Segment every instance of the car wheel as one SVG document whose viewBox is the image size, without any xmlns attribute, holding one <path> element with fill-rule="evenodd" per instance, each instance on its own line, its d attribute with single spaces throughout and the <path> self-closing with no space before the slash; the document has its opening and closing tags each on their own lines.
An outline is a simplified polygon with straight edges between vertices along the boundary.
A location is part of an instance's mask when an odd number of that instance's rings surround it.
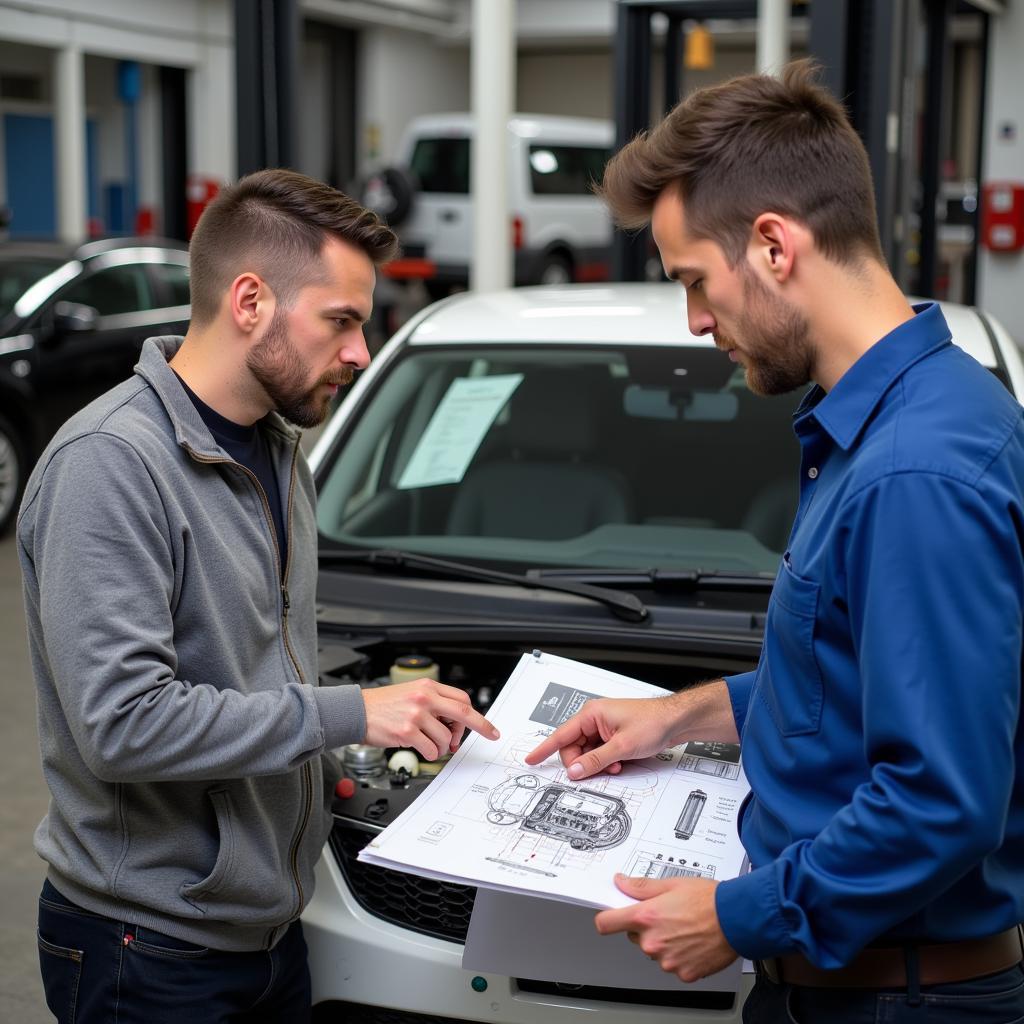
<svg viewBox="0 0 1024 1024">
<path fill-rule="evenodd" d="M 543 285 L 565 285 L 571 283 L 572 279 L 571 267 L 567 258 L 561 254 L 553 253 L 547 255 L 544 259 L 539 276 L 539 283 Z"/>
<path fill-rule="evenodd" d="M 9 421 L 0 414 L 0 536 L 4 533 L 13 522 L 17 511 L 19 499 L 27 477 L 27 460 L 24 444 Z"/>
</svg>

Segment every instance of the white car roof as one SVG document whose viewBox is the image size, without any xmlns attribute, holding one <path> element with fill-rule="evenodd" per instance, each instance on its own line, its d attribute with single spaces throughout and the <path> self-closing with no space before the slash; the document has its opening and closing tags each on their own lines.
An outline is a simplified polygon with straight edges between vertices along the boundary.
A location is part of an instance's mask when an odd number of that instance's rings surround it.
<svg viewBox="0 0 1024 1024">
<path fill-rule="evenodd" d="M 418 324 L 407 341 L 411 344 L 515 342 L 522 343 L 636 343 L 714 347 L 711 338 L 692 335 L 687 326 L 685 292 L 679 284 L 631 284 L 542 286 L 487 293 L 463 293 L 443 303 Z"/>
<path fill-rule="evenodd" d="M 490 293 L 464 293 L 441 304 L 417 324 L 407 339 L 408 344 L 530 343 L 631 344 L 713 347 L 712 338 L 692 335 L 687 324 L 685 290 L 676 283 L 626 283 L 586 286 L 520 288 Z M 990 368 L 997 365 L 993 345 L 976 310 L 944 301 L 941 305 L 955 341 L 982 364 Z"/>
</svg>

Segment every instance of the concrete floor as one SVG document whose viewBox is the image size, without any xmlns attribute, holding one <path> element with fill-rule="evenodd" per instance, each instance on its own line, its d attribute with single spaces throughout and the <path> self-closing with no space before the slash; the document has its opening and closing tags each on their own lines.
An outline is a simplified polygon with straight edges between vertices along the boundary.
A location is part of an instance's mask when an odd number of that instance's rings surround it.
<svg viewBox="0 0 1024 1024">
<path fill-rule="evenodd" d="M 40 768 L 35 717 L 35 690 L 29 666 L 19 566 L 13 534 L 0 539 L 0 690 L 4 702 L 0 718 L 0 865 L 0 1020 L 28 1024 L 43 1024 L 54 1020 L 45 1006 L 39 974 L 36 939 L 36 901 L 44 874 L 44 866 L 33 850 L 32 836 L 47 807 L 48 797 Z"/>
<path fill-rule="evenodd" d="M 36 938 L 36 902 L 46 868 L 33 849 L 32 836 L 47 807 L 48 794 L 41 772 L 37 738 L 35 689 L 29 665 L 19 562 L 13 532 L 0 539 L 0 693 L 3 699 L 0 721 L 0 882 L 0 1020 L 22 1024 L 51 1024 L 54 1019 L 46 1007 L 39 974 Z M 308 453 L 321 430 L 304 430 L 302 447 Z"/>
</svg>

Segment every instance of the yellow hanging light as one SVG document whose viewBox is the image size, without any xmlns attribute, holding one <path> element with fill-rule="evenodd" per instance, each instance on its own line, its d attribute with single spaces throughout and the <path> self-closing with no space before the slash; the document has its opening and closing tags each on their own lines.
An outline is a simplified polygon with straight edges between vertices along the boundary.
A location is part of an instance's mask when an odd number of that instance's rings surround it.
<svg viewBox="0 0 1024 1024">
<path fill-rule="evenodd" d="M 712 68 L 714 64 L 714 43 L 712 33 L 705 28 L 703 24 L 698 22 L 694 27 L 687 32 L 685 42 L 684 67 L 688 70 L 707 70 Z"/>
</svg>

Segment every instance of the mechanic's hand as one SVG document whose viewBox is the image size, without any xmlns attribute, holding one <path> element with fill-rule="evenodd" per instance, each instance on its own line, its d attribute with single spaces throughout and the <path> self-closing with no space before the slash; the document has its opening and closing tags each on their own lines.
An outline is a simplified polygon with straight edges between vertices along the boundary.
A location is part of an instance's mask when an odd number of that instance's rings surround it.
<svg viewBox="0 0 1024 1024">
<path fill-rule="evenodd" d="M 672 744 L 672 738 L 677 728 L 678 709 L 670 698 L 655 697 L 635 699 L 590 699 L 577 714 L 562 725 L 524 758 L 527 765 L 539 764 L 557 751 L 571 779 L 582 779 L 606 770 L 612 774 L 620 773 L 623 761 L 653 756 Z"/>
<path fill-rule="evenodd" d="M 728 943 L 719 924 L 715 903 L 715 891 L 719 883 L 712 880 L 691 878 L 656 879 L 636 878 L 616 875 L 615 881 L 618 888 L 629 896 L 641 901 L 628 907 L 607 910 L 595 915 L 595 925 L 600 934 L 623 932 L 666 972 L 675 974 L 684 982 L 695 982 L 728 966 L 739 956 Z"/>
<path fill-rule="evenodd" d="M 499 738 L 499 731 L 471 706 L 470 697 L 462 690 L 422 677 L 413 681 L 362 690 L 368 727 L 363 743 L 381 747 L 398 746 L 414 749 L 429 761 L 435 760 L 447 752 L 457 750 L 467 727 L 492 740 Z"/>
</svg>

